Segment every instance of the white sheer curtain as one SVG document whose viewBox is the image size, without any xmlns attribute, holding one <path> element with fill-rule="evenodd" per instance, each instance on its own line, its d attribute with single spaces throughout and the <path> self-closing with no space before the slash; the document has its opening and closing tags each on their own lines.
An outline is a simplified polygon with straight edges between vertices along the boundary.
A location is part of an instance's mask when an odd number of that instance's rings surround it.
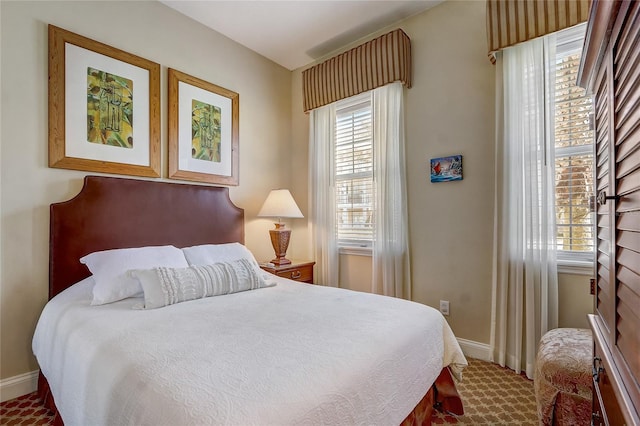
<svg viewBox="0 0 640 426">
<path fill-rule="evenodd" d="M 312 227 L 312 249 L 316 265 L 315 283 L 330 286 L 338 286 L 338 250 L 336 238 L 336 228 L 334 170 L 335 108 L 335 103 L 312 110 L 309 115 L 310 127 L 309 141 L 310 187 L 310 223 Z"/>
<path fill-rule="evenodd" d="M 409 255 L 406 182 L 403 93 L 403 85 L 399 82 L 374 89 L 372 101 L 374 153 L 374 184 L 376 200 L 375 209 L 375 237 L 373 243 L 373 273 L 372 292 L 407 299 L 411 299 L 411 289 Z"/>
<path fill-rule="evenodd" d="M 553 134 L 555 62 L 555 36 L 551 35 L 504 49 L 498 59 L 496 89 L 496 187 L 494 237 L 494 249 L 491 346 L 493 361 L 519 372 L 524 371 L 532 379 L 537 346 L 541 337 L 546 331 L 557 327 L 558 308 L 555 228 Z"/>
</svg>

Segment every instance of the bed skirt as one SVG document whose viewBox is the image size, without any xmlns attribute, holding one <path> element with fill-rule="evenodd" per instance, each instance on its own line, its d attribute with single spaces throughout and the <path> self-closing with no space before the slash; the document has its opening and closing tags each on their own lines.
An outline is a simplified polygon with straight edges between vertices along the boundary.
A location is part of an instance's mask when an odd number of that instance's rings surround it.
<svg viewBox="0 0 640 426">
<path fill-rule="evenodd" d="M 402 421 L 401 426 L 431 425 L 431 419 L 434 409 L 445 411 L 458 415 L 462 415 L 464 413 L 461 399 L 457 391 L 449 369 L 447 366 L 443 369 L 433 385 L 409 415 Z M 40 371 L 38 379 L 38 395 L 45 407 L 51 411 L 54 415 L 53 426 L 63 426 L 64 423 L 58 411 L 47 380 Z"/>
<path fill-rule="evenodd" d="M 64 424 L 60 415 L 57 408 L 47 380 L 40 370 L 38 378 L 38 390 L 37 388 L 38 395 L 44 406 L 54 415 L 53 426 L 63 426 Z"/>
</svg>

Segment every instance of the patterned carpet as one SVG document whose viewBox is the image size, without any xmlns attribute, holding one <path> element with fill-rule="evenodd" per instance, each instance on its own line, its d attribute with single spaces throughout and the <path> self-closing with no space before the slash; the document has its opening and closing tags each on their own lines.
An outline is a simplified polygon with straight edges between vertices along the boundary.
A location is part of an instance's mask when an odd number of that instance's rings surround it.
<svg viewBox="0 0 640 426">
<path fill-rule="evenodd" d="M 464 416 L 457 417 L 438 412 L 432 417 L 432 424 L 485 425 L 529 425 L 533 426 L 538 424 L 533 382 L 524 376 L 517 375 L 511 370 L 490 363 L 468 358 L 469 366 L 463 370 L 463 381 L 455 385 L 462 399 L 465 412 Z"/>
<path fill-rule="evenodd" d="M 433 424 L 484 425 L 537 425 L 537 419 L 533 386 L 533 382 L 508 370 L 493 364 L 469 358 L 469 366 L 464 371 L 464 380 L 456 385 L 462 398 L 466 415 L 458 417 L 443 413 L 436 413 L 432 418 Z M 0 425 L 50 425 L 53 419 L 46 409 L 42 406 L 35 393 L 33 393 L 0 404 Z"/>
<path fill-rule="evenodd" d="M 12 400 L 6 401 L 0 404 L 0 424 L 13 426 L 18 425 L 49 425 L 53 423 L 53 418 L 48 409 L 45 409 L 35 392 Z"/>
</svg>

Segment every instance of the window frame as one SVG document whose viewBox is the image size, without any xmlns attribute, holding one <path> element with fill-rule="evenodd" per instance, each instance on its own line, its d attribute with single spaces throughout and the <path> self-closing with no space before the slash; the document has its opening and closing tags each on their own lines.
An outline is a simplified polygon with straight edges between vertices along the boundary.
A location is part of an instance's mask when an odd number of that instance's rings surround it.
<svg viewBox="0 0 640 426">
<path fill-rule="evenodd" d="M 595 223 L 594 218 L 593 207 L 591 204 L 590 209 L 592 233 L 592 251 L 582 251 L 556 250 L 557 256 L 558 272 L 583 275 L 592 275 L 593 273 L 595 254 Z M 581 51 L 585 34 L 586 24 L 580 24 L 559 32 L 556 38 L 556 62 L 562 58 L 570 55 L 577 51 Z M 582 145 L 557 148 L 554 142 L 554 161 L 559 158 L 576 156 L 581 155 L 591 155 L 591 162 L 595 161 L 594 144 L 595 133 L 592 133 L 590 143 Z M 593 98 L 586 93 L 584 97 L 591 97 L 592 101 L 592 106 L 589 115 L 589 129 L 593 132 L 592 118 L 593 116 Z M 593 187 L 585 185 L 586 189 L 593 193 Z M 557 235 L 559 228 L 558 222 L 555 226 Z M 554 176 L 557 172 L 556 165 L 554 162 Z M 557 216 L 557 205 L 556 207 L 556 218 Z"/>
</svg>

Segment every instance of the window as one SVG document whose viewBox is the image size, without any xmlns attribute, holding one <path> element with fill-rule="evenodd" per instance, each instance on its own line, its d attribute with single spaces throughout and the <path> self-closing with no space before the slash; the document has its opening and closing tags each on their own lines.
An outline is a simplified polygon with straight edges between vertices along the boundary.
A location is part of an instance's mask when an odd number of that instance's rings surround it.
<svg viewBox="0 0 640 426">
<path fill-rule="evenodd" d="M 558 255 L 559 261 L 592 261 L 594 247 L 593 220 L 590 201 L 593 190 L 593 132 L 590 125 L 590 117 L 592 113 L 592 100 L 583 89 L 575 85 L 585 31 L 585 26 L 581 25 L 558 33 L 556 50 L 555 97 L 555 140 L 556 232 Z"/>
<path fill-rule="evenodd" d="M 372 114 L 370 93 L 363 96 L 358 96 L 339 102 L 336 109 L 335 136 L 335 161 L 334 165 L 335 175 L 337 241 L 339 246 L 371 247 L 374 231 L 373 164 Z"/>
</svg>

